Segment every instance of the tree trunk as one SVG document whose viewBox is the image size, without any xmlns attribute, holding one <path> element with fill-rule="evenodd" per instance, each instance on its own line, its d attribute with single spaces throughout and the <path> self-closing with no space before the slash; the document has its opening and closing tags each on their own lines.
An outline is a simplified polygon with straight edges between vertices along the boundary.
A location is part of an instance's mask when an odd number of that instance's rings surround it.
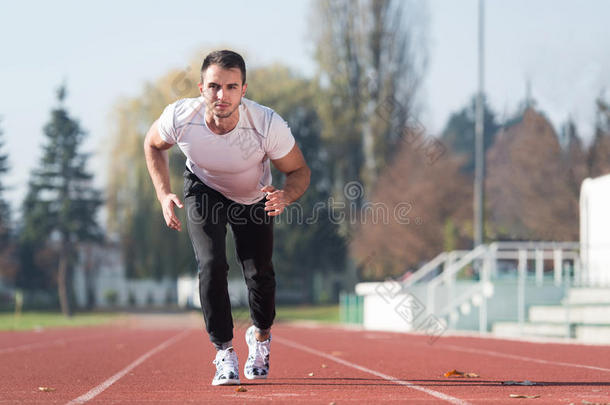
<svg viewBox="0 0 610 405">
<path fill-rule="evenodd" d="M 72 313 L 69 300 L 67 284 L 68 274 L 68 260 L 69 262 L 68 252 L 66 248 L 62 246 L 59 259 L 58 274 L 58 291 L 60 303 L 61 310 L 63 314 L 67 317 L 71 317 Z"/>
</svg>

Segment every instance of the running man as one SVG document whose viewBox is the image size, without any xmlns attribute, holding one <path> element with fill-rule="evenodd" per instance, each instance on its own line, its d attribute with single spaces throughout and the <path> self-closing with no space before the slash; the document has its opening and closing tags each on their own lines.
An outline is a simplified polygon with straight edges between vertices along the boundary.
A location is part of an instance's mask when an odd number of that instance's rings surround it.
<svg viewBox="0 0 610 405">
<path fill-rule="evenodd" d="M 213 52 L 206 56 L 201 67 L 200 98 L 181 99 L 167 106 L 158 120 L 153 123 L 145 138 L 144 147 L 147 166 L 168 227 L 180 231 L 182 226 L 174 211 L 174 207 L 183 208 L 183 204 L 170 187 L 167 149 L 177 144 L 186 157 L 186 169 L 184 173 L 184 199 L 187 216 L 187 227 L 198 265 L 200 300 L 207 331 L 217 351 L 215 359 L 216 371 L 212 385 L 239 384 L 238 356 L 233 349 L 233 323 L 227 285 L 228 266 L 226 257 L 225 240 L 227 223 L 232 227 L 238 257 L 246 280 L 252 325 L 245 331 L 249 352 L 243 372 L 248 379 L 266 378 L 269 372 L 270 332 L 275 315 L 275 277 L 272 262 L 273 236 L 273 217 L 281 214 L 286 206 L 300 198 L 309 186 L 310 170 L 285 121 L 271 109 L 244 98 L 247 89 L 245 61 L 238 53 L 227 50 Z M 276 189 L 271 184 L 270 162 L 287 176 L 283 189 Z"/>
</svg>

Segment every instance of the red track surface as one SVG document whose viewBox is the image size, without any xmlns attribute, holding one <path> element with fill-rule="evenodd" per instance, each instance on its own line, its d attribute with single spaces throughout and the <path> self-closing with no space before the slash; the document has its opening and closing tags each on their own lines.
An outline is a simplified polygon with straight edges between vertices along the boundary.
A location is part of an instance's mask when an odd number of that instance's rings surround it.
<svg viewBox="0 0 610 405">
<path fill-rule="evenodd" d="M 610 346 L 534 343 L 466 337 L 442 337 L 431 345 L 425 336 L 383 332 L 353 331 L 339 328 L 278 325 L 273 329 L 273 336 L 270 379 L 252 382 L 242 377 L 242 386 L 248 391 L 236 392 L 234 387 L 214 387 L 210 385 L 214 370 L 212 362 L 214 351 L 197 320 L 186 320 L 181 314 L 171 316 L 184 322 L 163 322 L 169 318 L 155 318 L 154 322 L 135 322 L 103 327 L 47 330 L 38 332 L 0 332 L 0 403 L 67 403 L 78 399 L 92 403 L 308 403 L 330 404 L 385 402 L 404 403 L 455 403 L 459 404 L 516 403 L 555 404 L 610 403 Z M 242 369 L 248 352 L 243 338 L 244 327 L 238 327 L 234 341 Z M 480 378 L 460 379 L 443 377 L 444 373 L 452 369 L 480 374 Z M 529 380 L 542 385 L 530 386 L 502 386 L 501 382 Z M 535 399 L 511 399 L 510 394 L 541 395 Z M 41 386 L 55 388 L 51 393 L 38 391 Z"/>
</svg>

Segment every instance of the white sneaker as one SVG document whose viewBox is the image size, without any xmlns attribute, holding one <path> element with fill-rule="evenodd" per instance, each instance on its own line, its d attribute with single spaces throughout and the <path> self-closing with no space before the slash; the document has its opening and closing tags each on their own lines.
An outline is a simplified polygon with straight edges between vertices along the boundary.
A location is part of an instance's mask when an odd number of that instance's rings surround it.
<svg viewBox="0 0 610 405">
<path fill-rule="evenodd" d="M 216 372 L 211 385 L 231 385 L 240 383 L 239 376 L 238 358 L 232 347 L 224 350 L 218 350 L 214 361 L 213 362 L 216 366 Z"/>
<path fill-rule="evenodd" d="M 271 334 L 268 339 L 262 342 L 257 341 L 255 337 L 255 326 L 253 325 L 248 328 L 245 335 L 246 343 L 248 344 L 249 352 L 248 358 L 245 365 L 244 372 L 247 379 L 266 379 L 269 372 L 269 359 L 271 338 Z"/>
</svg>

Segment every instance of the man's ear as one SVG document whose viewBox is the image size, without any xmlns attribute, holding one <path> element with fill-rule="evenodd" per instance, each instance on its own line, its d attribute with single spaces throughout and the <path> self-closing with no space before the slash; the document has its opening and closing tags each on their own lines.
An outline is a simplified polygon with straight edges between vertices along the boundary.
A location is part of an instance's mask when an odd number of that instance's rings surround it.
<svg viewBox="0 0 610 405">
<path fill-rule="evenodd" d="M 204 83 L 200 82 L 199 81 L 198 86 L 200 93 L 204 92 L 203 91 L 203 84 Z"/>
<path fill-rule="evenodd" d="M 242 97 L 244 97 L 246 93 L 247 87 L 248 86 L 247 83 L 244 83 L 242 87 Z"/>
</svg>

